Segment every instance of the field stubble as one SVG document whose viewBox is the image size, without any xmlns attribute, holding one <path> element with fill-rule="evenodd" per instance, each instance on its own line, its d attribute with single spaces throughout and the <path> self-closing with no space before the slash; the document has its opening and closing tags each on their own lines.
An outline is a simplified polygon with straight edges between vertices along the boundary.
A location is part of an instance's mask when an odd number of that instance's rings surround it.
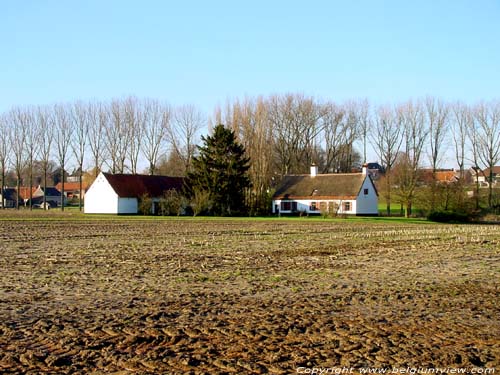
<svg viewBox="0 0 500 375">
<path fill-rule="evenodd" d="M 383 224 L 341 221 L 170 220 L 166 221 L 114 220 L 60 220 L 51 221 L 12 220 L 1 222 L 0 285 L 0 373 L 193 373 L 294 373 L 298 366 L 336 367 L 341 366 L 498 367 L 500 354 L 499 333 L 500 228 L 496 226 L 476 226 Z"/>
</svg>

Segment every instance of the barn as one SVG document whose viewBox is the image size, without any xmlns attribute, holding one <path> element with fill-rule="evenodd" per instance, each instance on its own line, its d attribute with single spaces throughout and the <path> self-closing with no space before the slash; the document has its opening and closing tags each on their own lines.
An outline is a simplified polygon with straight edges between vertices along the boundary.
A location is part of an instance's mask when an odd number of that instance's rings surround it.
<svg viewBox="0 0 500 375">
<path fill-rule="evenodd" d="M 157 212 L 158 203 L 165 193 L 170 190 L 181 191 L 184 183 L 184 178 L 180 177 L 122 174 L 100 173 L 96 179 L 86 192 L 84 204 L 84 212 L 90 214 L 137 214 L 139 211 L 139 202 L 140 198 L 147 195 L 153 202 L 152 209 L 153 213 Z"/>
<path fill-rule="evenodd" d="M 367 172 L 367 166 L 363 167 L 362 173 L 328 174 L 318 174 L 318 166 L 311 166 L 311 174 L 301 175 L 291 175 L 285 176 L 273 197 L 273 214 L 292 214 L 299 213 L 311 215 L 324 213 L 344 215 L 374 216 L 378 215 L 378 194 L 375 186 L 370 176 Z"/>
</svg>

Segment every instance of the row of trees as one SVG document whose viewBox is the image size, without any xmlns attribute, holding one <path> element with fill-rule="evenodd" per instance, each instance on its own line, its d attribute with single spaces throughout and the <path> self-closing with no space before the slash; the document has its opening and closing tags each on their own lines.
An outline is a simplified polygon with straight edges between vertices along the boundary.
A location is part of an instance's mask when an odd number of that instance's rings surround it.
<svg viewBox="0 0 500 375">
<path fill-rule="evenodd" d="M 0 116 L 0 170 L 1 186 L 5 186 L 5 177 L 8 170 L 14 171 L 18 190 L 23 181 L 32 191 L 34 166 L 41 166 L 41 180 L 46 188 L 49 173 L 54 164 L 53 159 L 60 167 L 62 184 L 64 190 L 64 174 L 70 163 L 78 171 L 80 183 L 85 169 L 91 169 L 95 177 L 103 168 L 113 173 L 138 173 L 140 161 L 145 160 L 148 166 L 147 173 L 152 174 L 156 173 L 163 157 L 169 150 L 176 160 L 176 174 L 183 174 L 187 171 L 195 151 L 197 136 L 205 122 L 201 113 L 196 107 L 187 105 L 174 108 L 157 100 L 130 97 L 107 102 L 78 102 L 62 105 L 14 108 Z M 61 206 L 64 210 L 63 200 L 61 196 Z"/>
<path fill-rule="evenodd" d="M 368 155 L 375 155 L 386 171 L 384 193 L 389 213 L 394 188 L 397 184 L 399 200 L 403 200 L 408 212 L 414 199 L 419 167 L 429 164 L 434 172 L 442 167 L 446 155 L 452 153 L 462 175 L 467 166 L 490 168 L 500 161 L 500 101 L 482 102 L 472 105 L 448 102 L 432 97 L 390 105 L 373 106 L 366 100 L 353 100 L 341 104 L 328 101 L 322 101 L 300 94 L 286 94 L 232 101 L 216 109 L 210 121 L 194 106 L 173 107 L 157 100 L 131 97 L 103 102 L 78 102 L 55 106 L 14 108 L 0 116 L 0 164 L 2 184 L 7 170 L 14 170 L 18 186 L 24 180 L 31 184 L 33 180 L 33 165 L 49 166 L 55 160 L 63 172 L 70 162 L 77 171 L 92 170 L 95 175 L 102 169 L 115 173 L 138 173 L 141 165 L 146 165 L 146 173 L 155 174 L 186 175 L 192 168 L 200 133 L 208 125 L 221 123 L 232 130 L 246 151 L 246 155 L 251 161 L 249 171 L 251 185 L 246 194 L 247 204 L 256 212 L 268 209 L 270 189 L 286 174 L 306 173 L 313 162 L 324 173 L 349 172 L 368 160 Z M 489 205 L 492 205 L 492 192 L 490 183 Z M 42 171 L 45 182 L 48 168 Z M 431 194 L 431 200 L 438 199 Z"/>
<path fill-rule="evenodd" d="M 245 147 L 251 160 L 250 174 L 253 185 L 253 194 L 258 201 L 265 193 L 275 177 L 291 173 L 306 173 L 311 163 L 316 163 L 322 173 L 348 172 L 366 162 L 368 150 L 372 150 L 387 173 L 382 190 L 390 214 L 392 191 L 396 185 L 398 198 L 406 207 L 406 214 L 410 214 L 422 165 L 430 165 L 434 178 L 433 188 L 430 196 L 430 210 L 435 209 L 438 189 L 435 174 L 451 151 L 463 179 L 466 166 L 478 168 L 490 168 L 490 182 L 492 178 L 492 169 L 500 160 L 500 101 L 483 102 L 473 105 L 458 102 L 450 103 L 433 97 L 396 104 L 372 107 L 367 100 L 350 101 L 340 105 L 332 102 L 319 102 L 310 97 L 294 94 L 230 102 L 224 109 L 218 108 L 215 115 L 216 122 L 226 124 L 234 130 Z M 492 206 L 492 184 L 489 184 L 488 203 Z"/>
</svg>

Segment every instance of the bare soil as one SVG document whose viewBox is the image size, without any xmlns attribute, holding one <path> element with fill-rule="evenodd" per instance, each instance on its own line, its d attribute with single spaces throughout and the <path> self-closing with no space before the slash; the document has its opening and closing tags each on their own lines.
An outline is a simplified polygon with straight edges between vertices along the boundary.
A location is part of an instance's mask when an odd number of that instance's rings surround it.
<svg viewBox="0 0 500 375">
<path fill-rule="evenodd" d="M 356 221 L 268 220 L 222 220 L 182 219 L 176 220 L 82 219 L 34 220 L 18 217 L 0 222 L 0 373 L 102 374 L 106 373 L 203 374 L 261 373 L 294 374 L 298 367 L 493 367 L 500 365 L 500 226 L 381 223 Z"/>
</svg>

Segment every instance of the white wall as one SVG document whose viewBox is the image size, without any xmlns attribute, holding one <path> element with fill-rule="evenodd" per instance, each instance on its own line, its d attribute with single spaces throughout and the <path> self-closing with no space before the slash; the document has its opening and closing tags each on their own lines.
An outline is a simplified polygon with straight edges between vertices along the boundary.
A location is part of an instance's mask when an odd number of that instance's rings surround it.
<svg viewBox="0 0 500 375">
<path fill-rule="evenodd" d="M 372 183 L 367 176 L 364 181 L 358 196 L 356 200 L 356 206 L 357 210 L 356 214 L 361 215 L 378 215 L 378 197 L 376 193 L 375 189 Z M 368 189 L 368 193 L 366 196 L 364 193 L 364 189 Z"/>
<path fill-rule="evenodd" d="M 104 176 L 105 175 L 100 174 L 88 190 L 85 197 L 84 206 L 84 213 L 100 213 L 115 214 L 119 213 L 118 208 L 118 196 L 113 189 Z M 137 207 L 134 213 L 137 213 Z"/>
<path fill-rule="evenodd" d="M 357 204 L 356 200 L 323 200 L 313 199 L 311 200 L 295 200 L 297 203 L 297 210 L 294 212 L 304 212 L 310 214 L 321 214 L 321 202 L 334 203 L 340 206 L 336 214 L 356 214 L 356 210 Z M 273 200 L 272 212 L 276 214 L 279 211 L 276 211 L 275 205 L 278 205 L 278 208 L 281 213 L 290 213 L 293 211 L 285 211 L 281 210 L 281 200 Z M 344 207 L 343 202 L 350 202 L 351 206 L 349 211 L 344 211 L 343 209 Z M 317 209 L 313 211 L 310 208 L 312 202 L 317 202 Z"/>
<path fill-rule="evenodd" d="M 121 214 L 137 214 L 138 212 L 138 199 L 136 198 L 118 198 L 118 213 Z"/>
</svg>

